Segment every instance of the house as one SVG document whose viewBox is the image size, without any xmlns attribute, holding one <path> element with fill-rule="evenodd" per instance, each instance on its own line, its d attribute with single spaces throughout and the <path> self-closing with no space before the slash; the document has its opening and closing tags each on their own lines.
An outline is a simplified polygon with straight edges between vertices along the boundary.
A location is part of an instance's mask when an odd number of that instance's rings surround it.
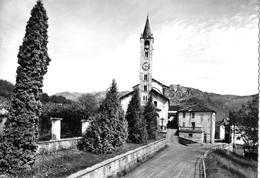
<svg viewBox="0 0 260 178">
<path fill-rule="evenodd" d="M 154 38 L 150 27 L 149 18 L 147 17 L 143 33 L 141 34 L 140 41 L 140 54 L 139 77 L 139 84 L 132 86 L 134 90 L 137 86 L 139 90 L 141 106 L 145 106 L 148 100 L 149 96 L 151 96 L 154 104 L 157 109 L 158 118 L 157 119 L 159 127 L 161 131 L 166 132 L 166 128 L 168 120 L 169 99 L 165 95 L 165 89 L 168 87 L 152 77 L 152 62 L 153 50 Z M 132 91 L 120 97 L 121 102 L 124 112 L 126 112 L 134 91 Z"/>
<path fill-rule="evenodd" d="M 178 111 L 177 114 L 179 130 L 179 137 L 181 137 L 200 143 L 214 143 L 215 135 L 215 128 L 216 112 L 206 107 L 201 105 L 196 104 L 184 108 Z"/>
</svg>

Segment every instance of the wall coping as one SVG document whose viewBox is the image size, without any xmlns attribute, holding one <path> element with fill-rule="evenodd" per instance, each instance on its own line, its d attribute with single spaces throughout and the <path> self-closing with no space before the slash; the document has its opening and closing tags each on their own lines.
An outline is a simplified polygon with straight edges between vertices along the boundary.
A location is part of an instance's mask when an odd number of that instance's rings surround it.
<svg viewBox="0 0 260 178">
<path fill-rule="evenodd" d="M 79 140 L 83 138 L 81 137 L 74 137 L 72 138 L 67 138 L 56 140 L 42 141 L 38 141 L 37 144 L 43 144 L 48 143 L 61 142 L 66 141 Z"/>
<path fill-rule="evenodd" d="M 91 172 L 99 168 L 108 164 L 117 160 L 121 159 L 121 158 L 138 151 L 148 147 L 152 145 L 156 144 L 163 141 L 166 141 L 166 138 L 162 138 L 162 139 L 156 141 L 140 147 L 133 150 L 131 150 L 127 152 L 116 156 L 103 161 L 92 166 L 84 169 L 72 174 L 69 176 L 67 177 L 69 178 L 78 177 L 85 174 L 89 172 Z"/>
</svg>

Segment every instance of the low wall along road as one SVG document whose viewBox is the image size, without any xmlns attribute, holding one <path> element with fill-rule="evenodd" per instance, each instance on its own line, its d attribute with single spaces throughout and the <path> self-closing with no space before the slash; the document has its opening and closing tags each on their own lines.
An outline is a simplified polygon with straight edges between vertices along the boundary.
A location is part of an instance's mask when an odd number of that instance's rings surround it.
<svg viewBox="0 0 260 178">
<path fill-rule="evenodd" d="M 104 161 L 93 166 L 80 171 L 73 174 L 68 177 L 70 178 L 76 178 L 80 177 L 89 178 L 101 178 L 122 176 L 123 175 L 130 171 L 143 162 L 150 158 L 166 146 L 166 138 L 159 140 L 149 144 L 127 152 L 121 155 L 119 155 Z"/>
</svg>

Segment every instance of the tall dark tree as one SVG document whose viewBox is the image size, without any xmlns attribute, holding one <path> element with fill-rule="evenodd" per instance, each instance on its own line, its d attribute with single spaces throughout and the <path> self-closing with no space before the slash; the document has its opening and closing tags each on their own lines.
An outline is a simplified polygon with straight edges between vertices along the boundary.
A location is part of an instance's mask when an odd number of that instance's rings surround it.
<svg viewBox="0 0 260 178">
<path fill-rule="evenodd" d="M 101 153 L 112 153 L 122 148 L 127 138 L 127 123 L 125 119 L 119 98 L 116 83 L 114 79 L 110 88 L 106 94 L 106 98 L 103 101 L 99 109 L 98 108 L 98 113 L 94 117 L 94 118 L 90 124 L 90 127 L 88 128 L 83 136 L 83 139 L 79 146 L 85 151 L 89 151 L 100 154 Z"/>
<path fill-rule="evenodd" d="M 157 115 L 156 109 L 154 105 L 152 99 L 152 97 L 151 94 L 146 105 L 144 109 L 144 110 L 143 114 L 147 124 L 147 127 L 148 139 L 156 139 L 158 134 L 158 130 Z"/>
<path fill-rule="evenodd" d="M 146 122 L 143 116 L 142 112 L 142 108 L 140 103 L 139 90 L 137 89 L 135 89 L 134 93 L 131 100 L 130 100 L 126 114 L 126 119 L 128 122 L 128 141 L 134 143 L 147 143 L 148 136 L 147 133 L 146 126 Z"/>
<path fill-rule="evenodd" d="M 24 168 L 32 165 L 35 161 L 35 155 L 37 147 L 36 141 L 38 134 L 38 125 L 41 106 L 40 97 L 42 91 L 43 81 L 43 77 L 47 70 L 50 60 L 47 51 L 47 45 L 48 41 L 47 30 L 48 26 L 47 22 L 48 18 L 46 14 L 46 11 L 41 1 L 37 1 L 31 12 L 31 17 L 27 23 L 26 30 L 22 45 L 20 46 L 18 56 L 18 64 L 16 81 L 10 114 L 6 123 L 4 133 L 0 141 L 0 170 L 4 172 L 10 172 L 18 168 Z"/>
</svg>

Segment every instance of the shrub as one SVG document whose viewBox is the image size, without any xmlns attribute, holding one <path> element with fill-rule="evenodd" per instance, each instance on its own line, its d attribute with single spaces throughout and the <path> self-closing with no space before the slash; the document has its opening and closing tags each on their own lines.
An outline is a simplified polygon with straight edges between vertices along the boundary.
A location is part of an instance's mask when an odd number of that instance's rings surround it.
<svg viewBox="0 0 260 178">
<path fill-rule="evenodd" d="M 125 142 L 127 138 L 127 123 L 124 117 L 123 112 L 119 98 L 116 83 L 113 79 L 112 85 L 106 94 L 106 98 L 103 101 L 99 109 L 98 108 L 98 113 L 94 117 L 94 118 L 90 124 L 90 127 L 87 129 L 79 146 L 81 149 L 99 154 L 113 153 L 119 150 L 123 147 Z"/>
</svg>

